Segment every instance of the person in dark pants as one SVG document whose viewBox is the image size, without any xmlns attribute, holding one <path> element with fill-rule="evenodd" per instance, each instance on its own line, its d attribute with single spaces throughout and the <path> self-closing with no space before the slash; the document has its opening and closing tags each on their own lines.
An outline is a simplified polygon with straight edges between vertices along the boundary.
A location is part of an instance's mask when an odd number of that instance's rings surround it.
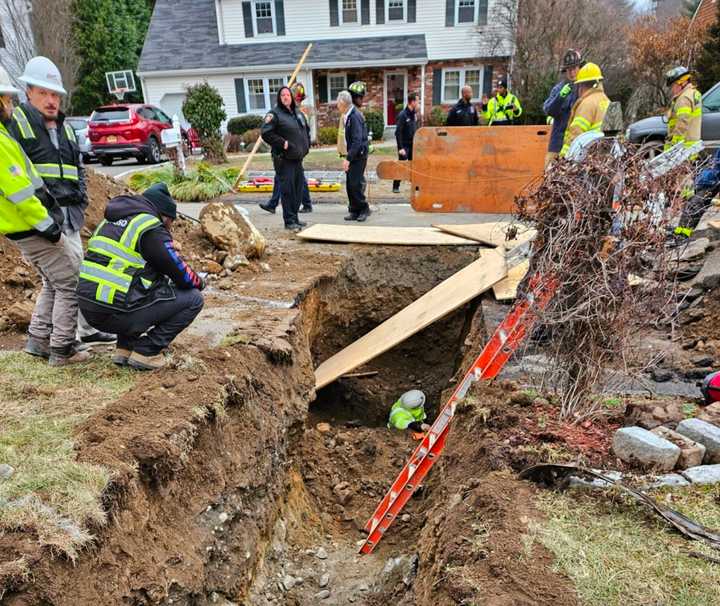
<svg viewBox="0 0 720 606">
<path fill-rule="evenodd" d="M 302 161 L 309 151 L 310 141 L 309 125 L 304 115 L 298 111 L 290 88 L 282 87 L 278 92 L 276 106 L 265 117 L 261 132 L 262 139 L 272 148 L 272 157 L 277 179 L 280 183 L 281 199 L 285 228 L 297 231 L 308 225 L 299 221 L 298 214 L 301 204 L 305 182 Z"/>
<path fill-rule="evenodd" d="M 202 278 L 190 268 L 177 251 L 169 229 L 176 217 L 176 204 L 164 183 L 151 186 L 142 196 L 121 195 L 110 200 L 105 210 L 104 218 L 88 242 L 87 251 L 80 270 L 80 278 L 77 290 L 80 307 L 90 325 L 99 330 L 108 331 L 118 335 L 117 347 L 112 359 L 116 365 L 127 365 L 140 370 L 155 370 L 163 367 L 166 362 L 161 352 L 195 319 L 204 305 L 200 291 L 205 287 Z"/>
<path fill-rule="evenodd" d="M 277 206 L 279 205 L 281 196 L 280 191 L 279 180 L 275 179 L 273 185 L 273 190 L 270 200 L 266 203 L 259 203 L 260 208 L 275 215 Z M 292 88 L 293 95 L 298 109 L 307 119 L 306 108 L 301 105 L 306 97 L 304 86 L 300 83 L 296 83 Z M 304 178 L 304 185 L 302 195 L 302 205 L 298 213 L 311 213 L 313 209 L 307 178 Z"/>
<path fill-rule="evenodd" d="M 447 118 L 447 126 L 479 126 L 479 116 L 476 106 L 472 103 L 473 91 L 470 86 L 464 86 L 462 90 L 462 97 L 449 111 Z"/>
<path fill-rule="evenodd" d="M 346 186 L 349 204 L 349 213 L 343 220 L 364 222 L 370 216 L 371 212 L 364 193 L 366 183 L 364 174 L 366 168 L 369 150 L 368 137 L 368 129 L 363 115 L 360 110 L 366 90 L 364 82 L 354 82 L 349 86 L 348 91 L 341 91 L 338 95 L 337 102 L 338 108 L 344 118 L 347 154 L 343 162 L 343 169 L 346 173 Z"/>
<path fill-rule="evenodd" d="M 407 161 L 412 160 L 413 141 L 417 127 L 417 117 L 416 112 L 418 104 L 418 97 L 416 93 L 409 93 L 406 107 L 397 117 L 395 134 L 398 150 L 398 156 L 400 161 Z M 393 183 L 393 193 L 399 193 L 400 181 L 396 179 Z"/>
</svg>

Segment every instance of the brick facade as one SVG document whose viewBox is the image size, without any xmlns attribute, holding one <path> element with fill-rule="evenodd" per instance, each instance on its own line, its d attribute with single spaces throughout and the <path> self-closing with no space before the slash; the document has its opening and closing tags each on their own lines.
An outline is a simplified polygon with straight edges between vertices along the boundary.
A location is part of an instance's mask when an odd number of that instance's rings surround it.
<svg viewBox="0 0 720 606">
<path fill-rule="evenodd" d="M 706 29 L 716 22 L 718 6 L 717 0 L 702 0 L 702 1 L 693 19 L 693 25 Z"/>
</svg>

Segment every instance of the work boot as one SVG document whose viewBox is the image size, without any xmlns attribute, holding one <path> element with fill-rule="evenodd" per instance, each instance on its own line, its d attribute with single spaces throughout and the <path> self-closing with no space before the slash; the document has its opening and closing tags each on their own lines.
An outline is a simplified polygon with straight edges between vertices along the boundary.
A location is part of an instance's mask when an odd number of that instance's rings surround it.
<svg viewBox="0 0 720 606">
<path fill-rule="evenodd" d="M 154 355 L 148 356 L 133 351 L 128 358 L 128 365 L 136 370 L 151 371 L 161 369 L 166 365 L 166 360 L 162 353 Z"/>
<path fill-rule="evenodd" d="M 106 332 L 97 331 L 97 332 L 81 337 L 81 342 L 92 345 L 93 344 L 112 344 L 117 342 L 117 336 Z"/>
<path fill-rule="evenodd" d="M 263 210 L 269 213 L 274 214 L 276 213 L 276 208 L 272 206 L 269 205 L 269 203 L 259 203 L 258 206 Z"/>
<path fill-rule="evenodd" d="M 76 343 L 73 343 L 68 345 L 59 347 L 50 347 L 49 365 L 55 367 L 59 367 L 81 363 L 88 361 L 91 356 L 90 352 L 86 350 L 81 350 Z"/>
<path fill-rule="evenodd" d="M 372 213 L 369 209 L 359 213 L 356 220 L 359 222 L 365 222 Z"/>
<path fill-rule="evenodd" d="M 392 190 L 392 193 L 397 194 L 401 193 L 400 192 L 400 188 L 399 187 L 395 188 L 395 186 Z"/>
<path fill-rule="evenodd" d="M 358 213 L 352 213 L 352 212 L 345 216 L 344 219 L 346 221 L 357 221 L 358 219 Z"/>
<path fill-rule="evenodd" d="M 307 222 L 300 221 L 298 220 L 296 224 L 303 228 L 307 227 Z"/>
<path fill-rule="evenodd" d="M 28 354 L 45 359 L 50 359 L 50 346 L 49 339 L 42 339 L 29 334 L 24 350 Z"/>
<path fill-rule="evenodd" d="M 303 225 L 302 225 L 298 223 L 291 223 L 285 225 L 285 229 L 293 231 L 300 231 L 303 229 Z"/>
<path fill-rule="evenodd" d="M 116 347 L 111 357 L 111 361 L 115 364 L 119 366 L 127 366 L 129 357 L 133 354 L 132 350 L 127 349 L 115 346 Z"/>
<path fill-rule="evenodd" d="M 314 211 L 313 210 L 312 206 L 304 206 L 297 212 L 302 213 L 311 213 Z"/>
</svg>

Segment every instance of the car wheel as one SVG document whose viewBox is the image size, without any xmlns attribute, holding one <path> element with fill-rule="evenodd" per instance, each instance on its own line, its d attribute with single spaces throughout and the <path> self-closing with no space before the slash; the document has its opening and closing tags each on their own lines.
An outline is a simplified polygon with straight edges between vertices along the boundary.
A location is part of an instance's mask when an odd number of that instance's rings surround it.
<svg viewBox="0 0 720 606">
<path fill-rule="evenodd" d="M 152 136 L 149 140 L 149 147 L 147 155 L 147 159 L 148 163 L 152 164 L 156 164 L 160 162 L 162 154 L 158 141 Z"/>
<path fill-rule="evenodd" d="M 112 157 L 101 157 L 100 159 L 100 163 L 104 166 L 110 166 L 112 165 L 114 161 Z"/>
<path fill-rule="evenodd" d="M 664 142 L 659 140 L 647 140 L 639 147 L 638 153 L 646 160 L 651 160 L 663 152 L 664 146 Z"/>
</svg>

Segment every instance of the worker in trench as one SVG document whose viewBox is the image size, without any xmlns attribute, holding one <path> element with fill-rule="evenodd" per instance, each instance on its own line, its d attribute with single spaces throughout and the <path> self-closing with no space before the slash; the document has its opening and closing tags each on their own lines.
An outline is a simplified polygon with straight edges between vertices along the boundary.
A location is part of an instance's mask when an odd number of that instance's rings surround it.
<svg viewBox="0 0 720 606">
<path fill-rule="evenodd" d="M 403 394 L 393 405 L 390 411 L 388 423 L 388 428 L 404 431 L 410 429 L 414 439 L 422 439 L 423 435 L 430 429 L 430 425 L 424 422 L 427 417 L 424 407 L 426 399 L 424 393 L 419 390 L 412 390 Z"/>
<path fill-rule="evenodd" d="M 141 195 L 122 195 L 109 200 L 103 219 L 88 242 L 86 254 L 80 270 L 80 279 L 77 289 L 81 309 L 90 325 L 97 329 L 118 334 L 118 341 L 111 361 L 120 366 L 129 366 L 138 370 L 158 370 L 168 363 L 163 352 L 182 331 L 192 323 L 203 307 L 204 280 L 181 258 L 171 234 L 171 227 L 177 215 L 177 206 L 164 182 L 151 187 Z"/>
<path fill-rule="evenodd" d="M 343 220 L 363 222 L 367 220 L 371 213 L 365 194 L 366 185 L 365 174 L 369 153 L 368 128 L 361 109 L 366 90 L 365 83 L 358 81 L 351 84 L 346 91 L 341 91 L 337 98 L 337 107 L 343 118 L 346 149 L 346 155 L 343 161 L 343 169 L 346 174 L 346 185 L 349 211 Z"/>
<path fill-rule="evenodd" d="M 495 93 L 492 98 L 488 99 L 487 95 L 483 95 L 482 102 L 482 114 L 485 121 L 488 126 L 498 126 L 513 125 L 518 118 L 522 115 L 522 107 L 518 98 L 508 90 L 508 85 L 507 78 L 503 77 L 498 80 Z"/>
</svg>

